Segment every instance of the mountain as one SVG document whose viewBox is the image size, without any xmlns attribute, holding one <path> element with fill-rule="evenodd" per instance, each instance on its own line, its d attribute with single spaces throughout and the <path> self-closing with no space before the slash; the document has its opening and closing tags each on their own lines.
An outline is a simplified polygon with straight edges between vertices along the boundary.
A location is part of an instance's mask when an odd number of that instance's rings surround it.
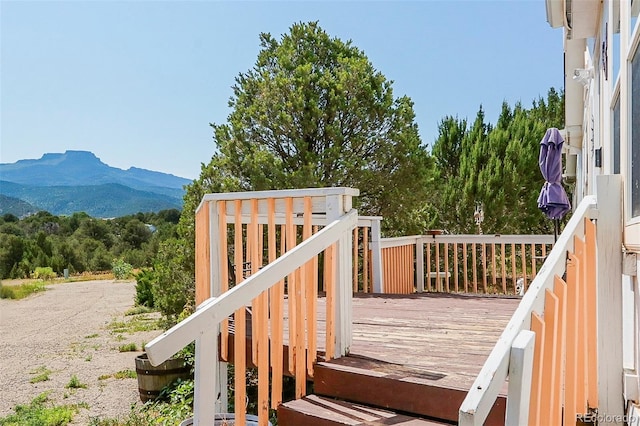
<svg viewBox="0 0 640 426">
<path fill-rule="evenodd" d="M 104 163 L 92 153 L 87 151 L 67 151 L 63 153 L 48 153 L 36 160 L 20 160 L 14 163 L 0 163 L 0 194 L 27 202 L 38 209 L 46 210 L 55 215 L 70 214 L 81 210 L 94 217 L 114 217 L 141 212 L 156 211 L 173 208 L 181 209 L 184 192 L 183 187 L 192 181 L 165 173 L 132 167 L 127 170 L 112 167 Z M 2 211 L 7 210 L 5 200 L 2 200 Z"/>
</svg>

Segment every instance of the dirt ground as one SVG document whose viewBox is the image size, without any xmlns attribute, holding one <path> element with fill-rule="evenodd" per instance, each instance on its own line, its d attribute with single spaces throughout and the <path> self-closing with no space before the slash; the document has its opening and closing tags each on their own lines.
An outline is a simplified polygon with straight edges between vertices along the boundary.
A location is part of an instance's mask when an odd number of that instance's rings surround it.
<svg viewBox="0 0 640 426">
<path fill-rule="evenodd" d="M 161 330 L 137 332 L 115 332 L 107 326 L 115 321 L 129 321 L 133 318 L 123 314 L 134 305 L 135 283 L 109 280 L 54 284 L 48 287 L 47 291 L 34 294 L 23 300 L 0 299 L 0 418 L 12 412 L 16 404 L 26 404 L 42 392 L 51 391 L 49 398 L 59 404 L 87 404 L 89 409 L 81 408 L 72 425 L 87 425 L 91 417 L 110 418 L 126 415 L 133 404 L 141 404 L 138 392 L 137 379 L 98 378 L 126 370 L 135 370 L 135 357 L 142 352 L 120 352 L 118 347 L 134 342 L 138 348 L 160 334 Z M 29 383 L 38 374 L 46 369 L 50 371 L 49 380 L 36 383 Z M 86 388 L 71 389 L 66 387 L 74 374 Z M 158 314 L 144 314 L 151 317 Z"/>
</svg>

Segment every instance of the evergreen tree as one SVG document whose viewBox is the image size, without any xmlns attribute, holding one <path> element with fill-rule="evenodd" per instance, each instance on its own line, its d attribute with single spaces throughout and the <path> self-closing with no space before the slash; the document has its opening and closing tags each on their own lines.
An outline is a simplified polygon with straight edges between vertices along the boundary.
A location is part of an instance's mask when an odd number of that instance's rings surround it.
<svg viewBox="0 0 640 426">
<path fill-rule="evenodd" d="M 212 124 L 217 151 L 208 166 L 203 166 L 201 176 L 188 190 L 184 220 L 189 221 L 203 193 L 234 190 L 258 190 L 313 187 L 350 186 L 360 189 L 360 196 L 356 201 L 360 214 L 385 216 L 386 233 L 410 233 L 423 231 L 425 206 L 432 188 L 433 163 L 419 136 L 412 101 L 406 96 L 394 98 L 391 82 L 375 69 L 363 52 L 350 43 L 329 36 L 316 22 L 296 24 L 278 41 L 269 34 L 260 34 L 261 49 L 254 68 L 237 76 L 229 106 L 233 109 L 226 124 Z"/>
</svg>

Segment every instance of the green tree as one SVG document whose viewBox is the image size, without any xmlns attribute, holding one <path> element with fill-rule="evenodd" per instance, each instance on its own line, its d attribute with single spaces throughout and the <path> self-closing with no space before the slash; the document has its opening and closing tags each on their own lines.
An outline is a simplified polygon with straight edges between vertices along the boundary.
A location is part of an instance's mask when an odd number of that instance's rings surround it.
<svg viewBox="0 0 640 426">
<path fill-rule="evenodd" d="M 330 37 L 316 22 L 294 24 L 280 41 L 265 33 L 260 35 L 260 50 L 254 68 L 237 76 L 229 106 L 232 110 L 225 124 L 212 124 L 217 151 L 208 166 L 203 166 L 201 177 L 188 190 L 185 220 L 192 220 L 193 212 L 203 192 L 337 186 L 351 186 L 361 189 L 357 207 L 362 214 L 384 215 L 387 233 L 421 232 L 425 219 L 418 217 L 411 223 L 412 212 L 423 211 L 432 183 L 433 163 L 419 136 L 412 101 L 406 95 L 395 99 L 391 82 L 375 69 L 364 53 L 349 42 Z"/>
<path fill-rule="evenodd" d="M 18 266 L 23 256 L 25 249 L 25 241 L 22 237 L 10 234 L 0 234 L 0 278 L 18 278 L 22 275 L 14 275 L 18 273 Z"/>
<path fill-rule="evenodd" d="M 541 98 L 533 102 L 532 108 L 526 110 L 519 102 L 512 108 L 504 102 L 496 125 L 487 124 L 481 107 L 471 128 L 466 128 L 466 122 L 448 117 L 439 125 L 439 136 L 434 145 L 433 151 L 440 174 L 439 198 L 441 202 L 439 222 L 444 228 L 454 233 L 473 233 L 478 231 L 472 218 L 476 202 L 482 203 L 484 212 L 482 228 L 485 233 L 551 233 L 551 224 L 537 208 L 537 197 L 544 181 L 538 167 L 539 143 L 548 127 L 563 127 L 563 96 L 551 88 L 546 99 Z"/>
</svg>

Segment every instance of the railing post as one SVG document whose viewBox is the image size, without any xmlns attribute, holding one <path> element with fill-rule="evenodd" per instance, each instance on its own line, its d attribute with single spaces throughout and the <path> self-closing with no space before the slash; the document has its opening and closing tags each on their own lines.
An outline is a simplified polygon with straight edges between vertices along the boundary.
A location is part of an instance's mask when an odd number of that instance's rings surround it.
<svg viewBox="0 0 640 426">
<path fill-rule="evenodd" d="M 220 326 L 216 326 L 202 334 L 195 343 L 194 406 L 194 425 L 205 425 L 210 424 L 216 413 L 216 400 L 220 401 L 219 409 L 226 410 L 227 404 L 227 388 L 226 384 L 227 364 L 219 361 L 218 350 L 218 338 Z M 222 257 L 220 251 L 220 242 L 218 201 L 207 201 L 209 218 L 208 222 L 209 246 L 209 296 L 218 297 L 221 292 L 221 269 L 227 265 L 222 265 Z"/>
<path fill-rule="evenodd" d="M 622 292 L 622 182 L 620 175 L 603 175 L 596 178 L 598 214 L 596 233 L 597 249 L 597 289 L 598 335 L 597 341 L 598 373 L 598 412 L 621 420 L 624 413 L 623 385 Z"/>
<path fill-rule="evenodd" d="M 335 357 L 340 357 L 347 354 L 351 345 L 352 333 L 352 299 L 353 295 L 352 288 L 352 244 L 351 231 L 342 236 L 336 244 L 337 248 L 336 258 L 335 321 L 336 326 L 335 337 Z M 327 217 L 327 222 L 330 223 L 336 220 L 352 208 L 352 201 L 350 195 L 329 195 L 326 200 L 327 209 L 326 213 Z"/>
<path fill-rule="evenodd" d="M 418 237 L 416 240 L 415 248 L 416 273 L 417 282 L 416 283 L 418 293 L 424 292 L 425 277 L 424 270 L 424 246 L 422 238 Z"/>
<path fill-rule="evenodd" d="M 529 419 L 529 405 L 531 393 L 531 387 L 533 363 L 533 356 L 535 337 L 535 333 L 528 330 L 522 330 L 513 342 L 510 355 L 509 370 L 509 382 L 505 426 L 516 426 L 528 424 Z"/>
<path fill-rule="evenodd" d="M 371 242 L 370 242 L 372 254 L 372 279 L 373 293 L 384 293 L 383 273 L 381 241 L 381 218 L 372 220 L 371 229 Z"/>
<path fill-rule="evenodd" d="M 218 353 L 217 326 L 214 329 L 208 330 L 196 339 L 195 360 L 194 405 L 194 425 L 211 425 L 215 416 L 215 404 L 218 388 L 216 378 Z"/>
</svg>

